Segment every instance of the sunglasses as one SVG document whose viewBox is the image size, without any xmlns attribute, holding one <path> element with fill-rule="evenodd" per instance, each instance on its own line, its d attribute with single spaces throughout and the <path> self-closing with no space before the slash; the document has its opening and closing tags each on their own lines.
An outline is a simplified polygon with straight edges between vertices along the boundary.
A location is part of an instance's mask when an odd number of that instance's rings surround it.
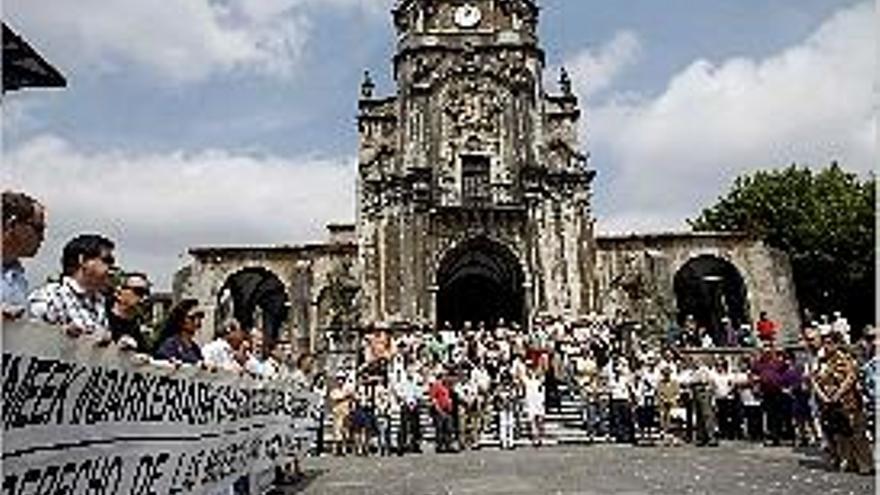
<svg viewBox="0 0 880 495">
<path fill-rule="evenodd" d="M 202 320 L 205 316 L 204 312 L 199 311 L 186 315 L 186 319 L 191 321 Z"/>
<path fill-rule="evenodd" d="M 98 258 L 99 259 L 104 263 L 109 266 L 111 267 L 115 265 L 115 257 L 112 255 L 105 255 Z"/>
<path fill-rule="evenodd" d="M 143 286 L 125 286 L 125 289 L 129 290 L 136 295 L 143 298 L 149 296 L 150 292 L 148 288 Z"/>
</svg>

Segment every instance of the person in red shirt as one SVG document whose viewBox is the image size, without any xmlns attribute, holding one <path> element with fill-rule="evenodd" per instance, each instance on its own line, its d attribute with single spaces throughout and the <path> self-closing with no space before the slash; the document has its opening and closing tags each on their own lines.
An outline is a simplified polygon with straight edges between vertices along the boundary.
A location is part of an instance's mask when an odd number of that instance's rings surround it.
<svg viewBox="0 0 880 495">
<path fill-rule="evenodd" d="M 756 324 L 756 330 L 759 338 L 763 341 L 768 341 L 775 340 L 778 325 L 773 321 L 768 318 L 767 313 L 762 311 L 759 316 L 759 320 Z"/>
<path fill-rule="evenodd" d="M 452 451 L 451 439 L 452 437 L 452 419 L 453 407 L 451 393 L 449 386 L 447 382 L 442 375 L 439 375 L 429 387 L 429 394 L 432 405 L 431 411 L 433 416 L 436 435 L 436 452 L 448 452 Z"/>
</svg>

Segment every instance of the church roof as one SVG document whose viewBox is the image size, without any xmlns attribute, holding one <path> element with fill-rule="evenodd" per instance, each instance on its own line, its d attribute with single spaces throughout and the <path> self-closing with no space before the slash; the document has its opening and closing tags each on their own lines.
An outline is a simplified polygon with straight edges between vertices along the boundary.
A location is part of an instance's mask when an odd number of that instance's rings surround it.
<svg viewBox="0 0 880 495">
<path fill-rule="evenodd" d="M 310 255 L 355 254 L 358 246 L 354 243 L 312 243 L 297 245 L 261 245 L 211 246 L 189 248 L 189 254 L 197 258 L 202 258 L 215 256 L 262 255 Z"/>
<path fill-rule="evenodd" d="M 733 231 L 663 231 L 665 232 L 641 233 L 632 232 L 628 233 L 597 234 L 596 240 L 600 243 L 640 241 L 645 242 L 672 241 L 677 240 L 702 239 L 729 239 L 750 240 L 755 237 L 745 232 Z"/>
</svg>

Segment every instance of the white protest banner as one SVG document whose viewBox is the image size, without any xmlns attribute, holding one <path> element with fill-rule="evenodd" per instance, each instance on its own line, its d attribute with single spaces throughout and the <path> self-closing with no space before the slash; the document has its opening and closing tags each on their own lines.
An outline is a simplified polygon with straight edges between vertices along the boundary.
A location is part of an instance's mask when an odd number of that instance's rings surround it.
<svg viewBox="0 0 880 495">
<path fill-rule="evenodd" d="M 69 338 L 59 328 L 32 322 L 6 323 L 3 328 L 2 381 L 3 443 L 2 447 L 3 493 L 8 495 L 59 494 L 181 494 L 218 493 L 243 475 L 262 473 L 287 460 L 286 454 L 311 441 L 320 402 L 319 397 L 288 382 L 261 380 L 224 371 L 210 371 L 196 366 L 160 364 L 113 346 L 100 347 L 86 338 Z"/>
</svg>

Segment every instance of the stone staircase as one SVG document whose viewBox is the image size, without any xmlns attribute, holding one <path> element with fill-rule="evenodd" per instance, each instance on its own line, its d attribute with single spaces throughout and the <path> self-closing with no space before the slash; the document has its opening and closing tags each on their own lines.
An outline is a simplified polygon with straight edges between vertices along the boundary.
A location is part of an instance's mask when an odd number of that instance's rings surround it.
<svg viewBox="0 0 880 495">
<path fill-rule="evenodd" d="M 588 444 L 593 441 L 583 422 L 581 402 L 565 385 L 560 385 L 561 400 L 559 409 L 545 411 L 544 434 L 542 445 L 548 445 Z M 513 443 L 517 446 L 531 446 L 530 427 L 527 416 L 521 410 L 517 415 L 517 421 Z M 484 429 L 480 443 L 481 447 L 501 447 L 498 432 L 497 414 L 492 413 L 493 419 Z"/>
<path fill-rule="evenodd" d="M 546 411 L 543 446 L 582 444 L 609 441 L 608 437 L 592 437 L 583 423 L 581 400 L 565 384 L 560 384 L 561 401 L 559 410 Z M 500 448 L 497 415 L 493 408 L 487 415 L 479 444 L 479 448 Z M 434 446 L 435 432 L 431 417 L 425 405 L 430 402 L 426 394 L 421 411 L 420 418 L 422 438 L 422 448 L 430 450 Z M 518 411 L 514 438 L 516 447 L 531 446 L 530 428 L 525 412 Z M 334 448 L 332 434 L 332 418 L 327 414 L 323 426 L 323 452 L 332 452 Z M 400 427 L 399 416 L 392 416 L 391 421 L 392 445 Z"/>
</svg>

